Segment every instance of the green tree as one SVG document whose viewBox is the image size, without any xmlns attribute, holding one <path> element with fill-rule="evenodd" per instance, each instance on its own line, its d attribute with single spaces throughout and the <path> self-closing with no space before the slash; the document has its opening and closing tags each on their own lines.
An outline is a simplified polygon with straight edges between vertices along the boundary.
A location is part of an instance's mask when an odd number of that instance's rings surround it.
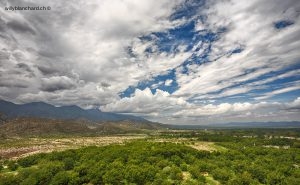
<svg viewBox="0 0 300 185">
<path fill-rule="evenodd" d="M 13 174 L 1 175 L 0 173 L 0 185 L 16 185 L 20 183 L 20 179 L 15 177 L 15 175 Z"/>
<path fill-rule="evenodd" d="M 66 170 L 72 170 L 74 168 L 74 164 L 75 162 L 73 158 L 69 157 L 64 159 L 63 158 L 64 168 Z"/>
<path fill-rule="evenodd" d="M 222 182 L 226 182 L 230 179 L 232 178 L 232 174 L 229 169 L 220 169 L 218 168 L 212 171 L 213 178 L 214 177 L 216 179 L 221 181 Z"/>
<path fill-rule="evenodd" d="M 258 182 L 254 181 L 252 177 L 251 178 L 251 174 L 247 172 L 243 172 L 242 174 L 237 174 L 236 177 L 228 181 L 228 184 L 231 185 L 244 185 L 259 184 Z"/>
<path fill-rule="evenodd" d="M 18 164 L 23 167 L 29 167 L 37 163 L 37 160 L 38 156 L 36 155 L 32 155 L 34 156 L 29 156 L 25 158 L 22 158 L 18 160 Z"/>
<path fill-rule="evenodd" d="M 277 184 L 281 184 L 281 183 L 284 179 L 285 177 L 278 171 L 270 171 L 272 172 L 268 173 L 267 178 L 267 184 L 273 185 Z"/>
<path fill-rule="evenodd" d="M 34 185 L 38 183 L 37 179 L 35 177 L 31 176 L 27 178 L 26 178 L 23 180 L 22 181 L 20 184 L 21 185 Z"/>
<path fill-rule="evenodd" d="M 68 172 L 64 171 L 60 171 L 62 172 L 58 172 L 51 180 L 50 185 L 68 185 L 68 184 L 70 180 L 70 178 Z"/>
<path fill-rule="evenodd" d="M 14 171 L 18 168 L 18 164 L 14 161 L 9 161 L 7 165 L 9 170 Z"/>
</svg>

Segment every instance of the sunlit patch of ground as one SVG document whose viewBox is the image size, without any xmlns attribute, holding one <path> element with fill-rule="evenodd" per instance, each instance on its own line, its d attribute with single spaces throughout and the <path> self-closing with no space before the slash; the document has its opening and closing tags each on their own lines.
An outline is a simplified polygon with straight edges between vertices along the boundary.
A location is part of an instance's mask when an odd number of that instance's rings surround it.
<svg viewBox="0 0 300 185">
<path fill-rule="evenodd" d="M 150 138 L 146 135 L 140 134 L 134 135 L 128 135 L 108 136 L 86 137 L 66 137 L 32 138 L 13 138 L 0 141 L 0 158 L 9 159 L 17 159 L 21 157 L 24 157 L 38 153 L 46 153 L 54 151 L 60 151 L 68 149 L 74 149 L 79 148 L 85 146 L 103 146 L 111 144 L 121 144 L 127 141 L 147 138 L 151 141 L 158 142 L 170 142 L 174 143 L 183 144 L 189 146 L 198 150 L 211 151 L 209 152 L 218 151 L 222 151 L 227 150 L 226 148 L 219 146 L 212 142 L 203 142 L 199 141 L 195 138 Z"/>
<path fill-rule="evenodd" d="M 85 137 L 63 138 L 24 138 L 22 139 L 18 138 L 12 139 L 5 141 L 0 142 L 0 158 L 9 159 L 15 159 L 38 153 L 45 153 L 55 151 L 60 151 L 68 149 L 72 149 L 79 148 L 83 146 L 103 146 L 111 144 L 121 144 L 127 141 L 139 139 L 142 139 L 146 137 L 145 135 L 134 135 L 130 136 L 126 135 L 127 136 L 112 136 L 90 137 Z"/>
<path fill-rule="evenodd" d="M 186 145 L 198 150 L 211 151 L 209 152 L 218 151 L 226 151 L 227 149 L 221 146 L 216 145 L 214 142 L 209 142 L 197 141 L 197 138 L 162 138 L 158 138 L 160 139 L 156 139 L 153 141 L 160 142 L 170 142 L 182 144 Z"/>
<path fill-rule="evenodd" d="M 195 149 L 199 150 L 212 151 L 216 151 L 217 149 L 215 148 L 215 144 L 212 142 L 194 142 L 190 144 L 187 145 Z"/>
</svg>

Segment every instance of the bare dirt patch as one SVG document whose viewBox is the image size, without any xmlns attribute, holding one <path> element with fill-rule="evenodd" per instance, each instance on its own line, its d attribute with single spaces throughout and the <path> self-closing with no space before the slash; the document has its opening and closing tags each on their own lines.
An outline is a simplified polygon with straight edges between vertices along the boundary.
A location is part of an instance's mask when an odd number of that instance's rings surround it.
<svg viewBox="0 0 300 185">
<path fill-rule="evenodd" d="M 64 138 L 32 138 L 22 139 L 10 140 L 7 142 L 2 142 L 0 145 L 0 158 L 9 159 L 17 159 L 21 157 L 26 157 L 26 156 L 38 153 L 45 153 L 55 151 L 60 151 L 68 149 L 74 149 L 85 146 L 103 146 L 111 144 L 121 144 L 127 141 L 131 140 L 142 139 L 146 137 L 145 135 L 135 135 L 131 136 L 112 136 L 90 137 L 86 137 Z"/>
<path fill-rule="evenodd" d="M 209 152 L 217 151 L 217 149 L 214 143 L 212 142 L 203 142 L 195 140 L 198 138 L 173 138 L 169 139 L 163 138 L 159 138 L 161 139 L 156 139 L 153 141 L 160 142 L 168 142 L 184 144 L 184 145 L 189 146 L 195 149 L 200 150 L 211 151 Z"/>
<path fill-rule="evenodd" d="M 194 142 L 194 143 L 187 145 L 195 149 L 199 150 L 203 150 L 212 152 L 213 151 L 217 151 L 217 149 L 215 147 L 213 142 Z"/>
</svg>

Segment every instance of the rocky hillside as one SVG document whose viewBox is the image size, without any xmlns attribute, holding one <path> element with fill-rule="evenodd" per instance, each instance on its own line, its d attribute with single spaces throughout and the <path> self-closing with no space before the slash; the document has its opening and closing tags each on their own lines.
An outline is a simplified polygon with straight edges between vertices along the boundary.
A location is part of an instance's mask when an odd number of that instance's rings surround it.
<svg viewBox="0 0 300 185">
<path fill-rule="evenodd" d="M 146 130 L 150 130 L 165 129 L 165 128 L 162 124 L 149 122 L 139 122 L 127 120 L 117 121 L 113 121 L 93 122 L 86 120 L 62 120 L 56 119 L 34 118 L 15 118 L 6 120 L 0 124 L 0 136 L 4 137 L 17 136 L 30 136 L 53 135 L 92 135 L 113 134 L 120 133 L 141 132 Z"/>
</svg>

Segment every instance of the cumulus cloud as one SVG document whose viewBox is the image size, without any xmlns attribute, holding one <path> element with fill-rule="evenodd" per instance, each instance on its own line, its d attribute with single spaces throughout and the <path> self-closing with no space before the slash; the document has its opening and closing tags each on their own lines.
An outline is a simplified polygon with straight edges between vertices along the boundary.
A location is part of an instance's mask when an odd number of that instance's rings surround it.
<svg viewBox="0 0 300 185">
<path fill-rule="evenodd" d="M 267 120 L 272 121 L 285 121 L 291 118 L 296 119 L 300 118 L 298 114 L 299 106 L 299 97 L 292 101 L 283 103 L 277 102 L 260 102 L 256 103 L 244 102 L 212 104 L 198 104 L 190 103 L 181 98 L 174 97 L 164 91 L 157 89 L 155 93 L 151 93 L 151 89 L 147 88 L 142 90 L 137 89 L 134 94 L 130 97 L 123 98 L 119 100 L 101 107 L 103 111 L 128 113 L 133 114 L 142 115 L 148 117 L 153 121 L 164 120 L 165 123 L 179 123 L 200 124 L 214 122 L 224 122 L 233 121 L 237 122 L 258 121 L 263 121 Z"/>
<path fill-rule="evenodd" d="M 199 106 L 191 106 L 187 109 L 179 111 L 175 115 L 187 116 L 191 116 L 195 117 L 199 116 L 216 115 L 229 114 L 234 113 L 238 113 L 242 112 L 255 110 L 263 108 L 270 108 L 271 106 L 278 105 L 278 103 L 269 103 L 263 102 L 254 104 L 247 102 L 242 103 L 238 102 L 239 103 L 231 103 L 233 104 L 227 103 L 223 103 L 215 105 L 214 104 L 210 104 Z"/>
<path fill-rule="evenodd" d="M 137 113 L 141 113 L 145 114 L 149 113 L 152 114 L 159 113 L 159 111 L 169 111 L 188 104 L 188 103 L 181 98 L 177 98 L 171 97 L 169 93 L 161 90 L 157 89 L 155 93 L 152 93 L 150 89 L 148 88 L 147 88 L 143 90 L 137 89 L 133 95 L 134 96 L 122 98 L 118 101 L 106 105 L 100 108 L 104 111 L 113 112 Z"/>
<path fill-rule="evenodd" d="M 65 76 L 55 76 L 48 78 L 44 78 L 42 79 L 42 83 L 41 90 L 46 91 L 52 92 L 55 91 L 61 90 L 70 89 L 75 87 L 75 82 L 74 82 L 69 78 Z"/>
<path fill-rule="evenodd" d="M 291 110 L 295 112 L 299 112 L 300 108 L 300 97 L 298 97 L 298 98 L 293 101 L 294 102 L 288 103 L 286 105 L 286 109 Z"/>
</svg>

